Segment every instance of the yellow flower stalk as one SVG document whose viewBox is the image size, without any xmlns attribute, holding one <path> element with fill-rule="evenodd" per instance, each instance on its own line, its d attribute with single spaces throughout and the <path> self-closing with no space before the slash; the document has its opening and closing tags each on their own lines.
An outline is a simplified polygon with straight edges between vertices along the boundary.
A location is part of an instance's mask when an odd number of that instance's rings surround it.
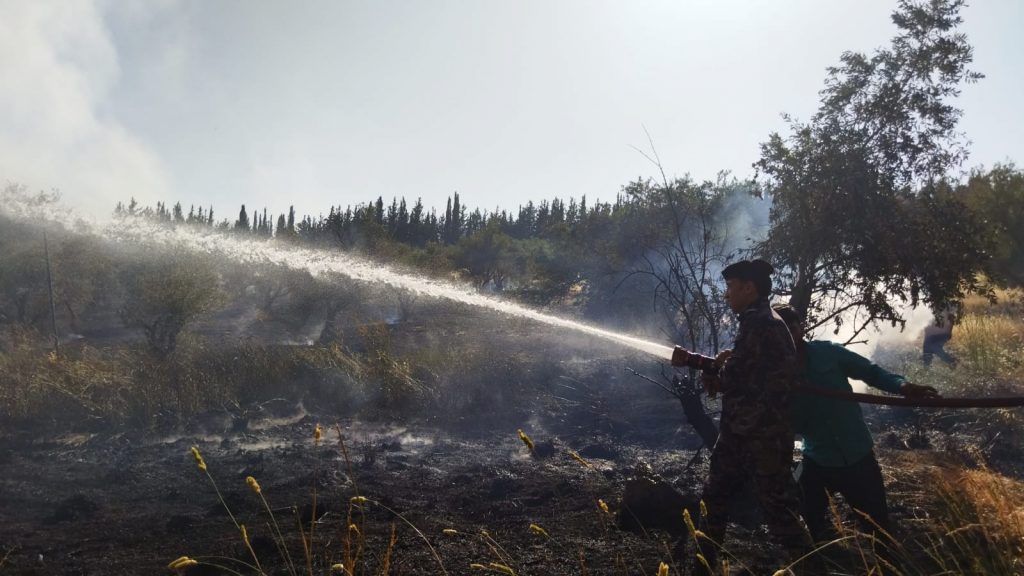
<svg viewBox="0 0 1024 576">
<path fill-rule="evenodd" d="M 506 565 L 492 562 L 488 565 L 491 569 L 496 571 L 501 572 L 510 576 L 515 576 L 515 572 L 511 568 Z"/>
<path fill-rule="evenodd" d="M 722 576 L 731 576 L 730 564 L 728 559 L 722 559 Z"/>
<path fill-rule="evenodd" d="M 368 500 L 366 497 L 362 496 L 355 496 L 350 499 L 350 503 L 359 505 L 360 504 L 365 504 Z"/>
<path fill-rule="evenodd" d="M 487 570 L 487 568 L 485 565 L 477 563 L 472 563 L 468 566 L 472 569 L 483 570 Z"/>
<path fill-rule="evenodd" d="M 317 423 L 314 430 L 314 439 L 315 443 L 319 443 L 322 437 L 322 431 L 321 424 Z"/>
<path fill-rule="evenodd" d="M 602 511 L 607 514 L 611 514 L 608 506 L 602 499 L 598 499 L 598 506 L 601 510 Z"/>
<path fill-rule="evenodd" d="M 696 556 L 697 560 L 704 566 L 708 573 L 712 573 L 712 570 L 708 562 L 703 554 L 697 552 Z"/>
<path fill-rule="evenodd" d="M 668 576 L 669 572 L 669 565 L 663 562 L 661 562 L 659 566 L 658 572 L 658 576 Z"/>
<path fill-rule="evenodd" d="M 591 469 L 594 467 L 583 458 L 575 451 L 569 449 L 569 453 L 571 457 L 585 467 Z"/>
<path fill-rule="evenodd" d="M 443 528 L 442 533 L 446 535 L 456 535 L 460 532 L 454 529 L 444 529 Z"/>
<path fill-rule="evenodd" d="M 332 572 L 344 572 L 345 568 L 343 564 L 341 563 L 336 563 L 330 566 L 331 573 Z"/>
<path fill-rule="evenodd" d="M 168 568 L 174 570 L 181 570 L 198 564 L 197 561 L 187 556 L 182 556 L 168 564 Z"/>
<path fill-rule="evenodd" d="M 708 514 L 707 508 L 705 503 L 702 499 L 701 501 L 700 499 L 699 504 L 701 516 L 703 518 L 707 518 Z"/>
<path fill-rule="evenodd" d="M 694 537 L 699 539 L 702 538 L 707 539 L 707 538 L 706 534 L 702 531 L 698 529 L 694 533 Z"/>
<path fill-rule="evenodd" d="M 245 524 L 240 524 L 239 529 L 244 543 L 247 549 L 251 555 L 260 573 L 262 574 L 263 570 L 258 558 L 251 544 L 247 530 Z"/>
<path fill-rule="evenodd" d="M 261 494 L 261 488 L 259 484 L 255 478 L 251 476 L 246 477 L 246 482 L 248 486 L 253 492 L 257 494 Z"/>
<path fill-rule="evenodd" d="M 775 576 L 786 576 L 790 573 L 785 569 L 779 569 L 772 575 Z"/>
<path fill-rule="evenodd" d="M 349 531 L 353 532 L 357 535 L 361 535 L 361 532 L 356 524 L 353 523 L 348 526 Z"/>
<path fill-rule="evenodd" d="M 691 515 L 688 509 L 683 509 L 683 515 L 684 521 L 691 535 L 695 534 L 696 530 L 694 523 L 693 523 Z"/>
<path fill-rule="evenodd" d="M 534 443 L 530 437 L 524 433 L 522 429 L 518 429 L 518 436 L 531 452 L 534 451 L 535 446 Z"/>
<path fill-rule="evenodd" d="M 529 529 L 533 532 L 542 536 L 550 538 L 550 537 L 546 530 L 540 526 L 536 524 L 529 524 Z"/>
<path fill-rule="evenodd" d="M 199 469 L 204 472 L 207 470 L 207 466 L 203 458 L 199 452 L 196 446 L 191 447 L 191 452 Z"/>
</svg>

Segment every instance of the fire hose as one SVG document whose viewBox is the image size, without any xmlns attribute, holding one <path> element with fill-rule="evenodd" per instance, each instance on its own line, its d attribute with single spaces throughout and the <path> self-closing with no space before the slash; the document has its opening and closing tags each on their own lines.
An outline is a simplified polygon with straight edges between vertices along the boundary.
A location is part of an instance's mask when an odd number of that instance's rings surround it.
<svg viewBox="0 0 1024 576">
<path fill-rule="evenodd" d="M 804 384 L 795 387 L 795 391 L 828 398 L 870 404 L 912 407 L 959 408 L 1007 408 L 1024 406 L 1024 396 L 994 397 L 990 398 L 968 397 L 941 397 L 913 398 L 898 396 L 886 396 L 825 388 Z M 687 367 L 697 370 L 716 372 L 718 368 L 713 358 L 690 352 L 677 346 L 672 356 L 672 365 L 679 367 Z"/>
<path fill-rule="evenodd" d="M 1024 406 L 1024 396 L 996 397 L 985 398 L 975 397 L 946 397 L 912 398 L 900 396 L 883 396 L 874 394 L 850 392 L 807 385 L 800 385 L 795 388 L 796 392 L 805 393 L 828 398 L 871 404 L 913 407 L 962 408 L 1004 408 Z"/>
</svg>

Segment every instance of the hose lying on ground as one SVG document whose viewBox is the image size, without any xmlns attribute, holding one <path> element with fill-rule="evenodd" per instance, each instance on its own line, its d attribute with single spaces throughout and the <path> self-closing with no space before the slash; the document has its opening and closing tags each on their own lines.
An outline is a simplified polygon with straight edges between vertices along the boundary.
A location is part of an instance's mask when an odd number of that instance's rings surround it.
<svg viewBox="0 0 1024 576">
<path fill-rule="evenodd" d="M 805 393 L 823 397 L 863 403 L 896 406 L 922 407 L 963 408 L 1003 408 L 1024 406 L 1024 396 L 984 398 L 969 397 L 963 398 L 942 397 L 930 398 L 911 398 L 899 396 L 884 396 L 872 394 L 850 392 L 806 385 L 799 385 L 794 390 L 799 393 Z"/>
</svg>

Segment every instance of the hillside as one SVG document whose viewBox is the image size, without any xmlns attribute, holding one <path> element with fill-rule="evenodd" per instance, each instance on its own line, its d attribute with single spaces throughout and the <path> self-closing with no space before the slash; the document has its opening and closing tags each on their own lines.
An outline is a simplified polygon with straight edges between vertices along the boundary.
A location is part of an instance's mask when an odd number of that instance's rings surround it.
<svg viewBox="0 0 1024 576">
<path fill-rule="evenodd" d="M 298 567 L 302 564 L 303 530 L 317 531 L 315 565 L 325 568 L 345 558 L 365 569 L 429 575 L 474 564 L 508 566 L 517 573 L 655 573 L 685 529 L 680 515 L 664 513 L 665 507 L 694 506 L 708 462 L 676 399 L 625 370 L 632 367 L 656 380 L 664 369 L 656 358 L 535 321 L 331 275 L 315 277 L 297 267 L 243 264 L 199 253 L 135 247 L 50 229 L 54 284 L 67 305 L 59 311 L 60 353 L 51 354 L 45 291 L 24 298 L 27 323 L 5 323 L 0 354 L 3 417 L 4 505 L 4 567 L 19 573 L 153 572 L 183 553 L 217 564 L 250 558 L 209 480 L 215 480 L 229 509 L 247 529 L 263 567 L 288 564 L 275 550 L 275 530 L 244 483 L 245 476 L 257 477 Z M 1002 567 L 1019 561 L 1019 551 L 1000 543 L 1013 540 L 1022 476 L 1020 419 L 1015 411 L 935 411 L 883 408 L 867 410 L 890 489 L 897 539 L 914 573 L 937 574 L 971 553 Z M 957 367 L 921 366 L 917 346 L 884 350 L 889 366 L 952 395 L 1007 395 L 1021 392 L 1020 293 L 1001 290 L 995 304 L 974 298 L 947 349 L 961 361 Z M 40 230 L 10 221 L 4 228 L 6 278 L 20 286 L 35 286 Z M 736 559 L 758 573 L 773 566 L 757 515 L 740 515 L 731 538 Z M 186 302 L 169 311 L 198 310 L 169 346 L 146 324 L 162 302 Z M 195 469 L 190 447 L 202 453 L 211 479 Z M 161 301 L 140 301 L 130 291 L 141 285 Z M 636 513 L 651 525 L 639 532 L 628 529 Z M 531 452 L 516 435 L 521 428 L 536 444 Z M 316 487 L 317 523 L 308 523 Z M 71 292 L 70 284 L 95 287 L 92 292 Z M 295 524 L 293 505 L 304 520 L 302 532 Z M 367 504 L 348 506 L 353 496 L 367 497 Z M 220 573 L 200 566 L 187 573 Z M 853 549 L 865 544 L 851 533 Z"/>
</svg>

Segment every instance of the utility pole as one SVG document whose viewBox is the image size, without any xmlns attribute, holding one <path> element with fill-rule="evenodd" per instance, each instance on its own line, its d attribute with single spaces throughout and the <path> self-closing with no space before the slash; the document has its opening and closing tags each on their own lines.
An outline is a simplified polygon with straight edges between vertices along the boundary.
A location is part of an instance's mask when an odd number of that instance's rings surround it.
<svg viewBox="0 0 1024 576">
<path fill-rule="evenodd" d="M 59 354 L 59 340 L 56 323 L 55 314 L 55 303 L 53 293 L 53 288 L 50 261 L 48 250 L 48 243 L 46 233 L 44 230 L 44 252 L 46 260 L 48 289 L 49 293 L 49 299 L 51 311 L 51 324 L 53 333 L 54 345 L 54 354 Z"/>
</svg>

